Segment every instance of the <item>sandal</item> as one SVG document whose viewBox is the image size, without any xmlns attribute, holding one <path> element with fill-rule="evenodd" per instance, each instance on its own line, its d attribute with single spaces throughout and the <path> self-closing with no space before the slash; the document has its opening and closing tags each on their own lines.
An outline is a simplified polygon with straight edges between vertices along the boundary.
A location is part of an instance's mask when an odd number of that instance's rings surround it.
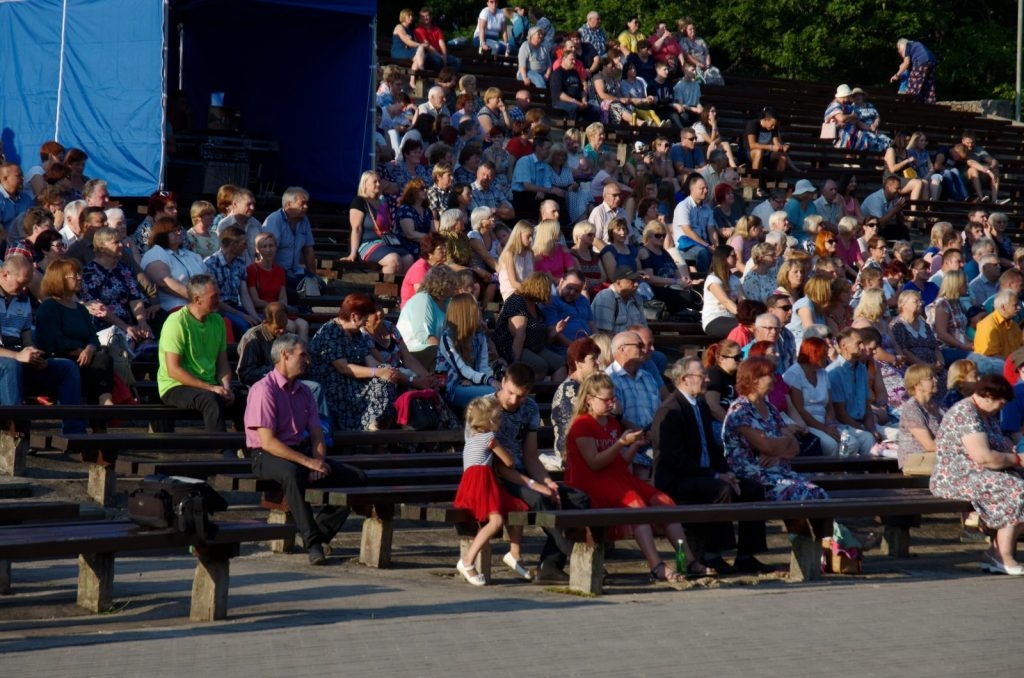
<svg viewBox="0 0 1024 678">
<path fill-rule="evenodd" d="M 650 571 L 651 581 L 655 583 L 659 582 L 663 582 L 677 590 L 682 590 L 686 588 L 685 583 L 686 577 L 675 571 L 668 568 L 663 561 Z"/>
<path fill-rule="evenodd" d="M 460 558 L 456 565 L 457 570 L 466 580 L 470 584 L 479 587 L 486 585 L 486 578 L 481 574 L 477 573 L 475 567 L 472 565 L 466 566 Z"/>
</svg>

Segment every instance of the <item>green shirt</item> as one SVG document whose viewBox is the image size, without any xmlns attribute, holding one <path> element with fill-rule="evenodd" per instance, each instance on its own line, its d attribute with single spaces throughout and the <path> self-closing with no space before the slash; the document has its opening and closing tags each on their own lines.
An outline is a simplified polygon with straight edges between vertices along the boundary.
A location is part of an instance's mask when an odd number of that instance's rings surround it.
<svg viewBox="0 0 1024 678">
<path fill-rule="evenodd" d="M 167 371 L 165 354 L 169 352 L 180 356 L 182 367 L 198 379 L 212 385 L 217 383 L 217 360 L 220 353 L 226 351 L 226 331 L 222 316 L 216 313 L 210 313 L 202 323 L 196 319 L 185 306 L 169 315 L 161 330 L 159 342 L 159 366 L 157 376 L 158 391 L 162 397 L 169 389 L 183 385 L 170 377 Z"/>
</svg>

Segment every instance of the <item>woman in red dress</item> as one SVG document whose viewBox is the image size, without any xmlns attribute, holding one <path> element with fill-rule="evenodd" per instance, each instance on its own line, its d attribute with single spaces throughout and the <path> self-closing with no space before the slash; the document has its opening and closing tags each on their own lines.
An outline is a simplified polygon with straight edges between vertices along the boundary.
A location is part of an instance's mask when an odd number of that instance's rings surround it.
<svg viewBox="0 0 1024 678">
<path fill-rule="evenodd" d="M 575 416 L 567 435 L 566 483 L 589 494 L 592 508 L 640 508 L 648 506 L 675 506 L 672 499 L 632 474 L 630 468 L 633 459 L 648 443 L 644 432 L 639 430 L 622 431 L 620 423 L 612 414 L 615 403 L 615 389 L 610 377 L 603 373 L 596 373 L 586 378 L 580 388 L 574 412 Z M 687 543 L 681 524 L 664 525 L 664 532 L 674 546 L 683 542 L 688 565 L 685 573 L 678 572 L 666 565 L 657 550 L 651 525 L 633 526 L 633 535 L 647 561 L 653 579 L 665 581 L 679 589 L 686 575 L 714 575 L 715 571 L 696 560 Z"/>
</svg>

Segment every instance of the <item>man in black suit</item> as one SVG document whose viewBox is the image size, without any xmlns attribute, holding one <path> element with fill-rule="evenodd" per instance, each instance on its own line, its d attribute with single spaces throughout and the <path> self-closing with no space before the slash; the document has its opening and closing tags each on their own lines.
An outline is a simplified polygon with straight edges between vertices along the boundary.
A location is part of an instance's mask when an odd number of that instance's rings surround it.
<svg viewBox="0 0 1024 678">
<path fill-rule="evenodd" d="M 654 485 L 681 504 L 728 503 L 735 501 L 764 501 L 764 489 L 754 480 L 737 478 L 730 470 L 724 456 L 721 441 L 714 438 L 711 425 L 712 415 L 703 397 L 708 375 L 698 358 L 683 358 L 670 367 L 668 373 L 675 388 L 656 413 L 651 427 L 651 436 L 654 452 Z M 687 531 L 703 539 L 705 546 L 703 563 L 721 574 L 772 572 L 774 568 L 758 561 L 754 555 L 767 549 L 764 521 L 739 522 L 737 539 L 731 523 L 713 523 L 687 526 Z M 732 566 L 725 562 L 721 553 L 737 548 L 737 556 Z"/>
</svg>

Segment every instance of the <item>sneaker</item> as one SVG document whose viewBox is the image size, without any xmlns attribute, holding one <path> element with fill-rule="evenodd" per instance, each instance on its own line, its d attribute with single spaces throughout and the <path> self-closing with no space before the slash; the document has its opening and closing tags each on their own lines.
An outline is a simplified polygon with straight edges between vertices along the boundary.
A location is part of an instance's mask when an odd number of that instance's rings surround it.
<svg viewBox="0 0 1024 678">
<path fill-rule="evenodd" d="M 475 572 L 475 567 L 471 565 L 466 566 L 461 559 L 457 562 L 456 567 L 457 571 L 465 578 L 468 583 L 474 586 L 480 587 L 486 585 L 486 578 L 481 573 L 470 574 L 471 571 Z"/>
<path fill-rule="evenodd" d="M 1008 198 L 1003 198 L 995 201 L 996 204 L 1001 205 L 1005 205 L 1010 203 L 1012 199 Z"/>
<path fill-rule="evenodd" d="M 317 566 L 321 566 L 326 564 L 327 560 L 322 546 L 318 544 L 309 548 L 308 552 L 310 565 Z"/>
<path fill-rule="evenodd" d="M 532 579 L 530 572 L 522 566 L 520 562 L 514 558 L 511 552 L 509 552 L 503 557 L 502 562 L 519 577 L 528 581 Z"/>
<path fill-rule="evenodd" d="M 531 571 L 532 581 L 536 584 L 567 584 L 570 578 L 553 560 L 547 560 L 541 563 L 539 567 Z"/>
</svg>

